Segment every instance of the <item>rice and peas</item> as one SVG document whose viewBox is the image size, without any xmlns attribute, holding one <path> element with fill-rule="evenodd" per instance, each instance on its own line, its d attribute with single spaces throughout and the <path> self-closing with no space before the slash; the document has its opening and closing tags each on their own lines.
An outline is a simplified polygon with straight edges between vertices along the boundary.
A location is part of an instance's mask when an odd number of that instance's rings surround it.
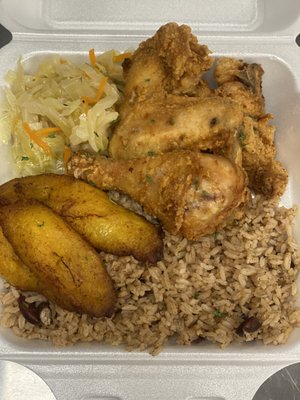
<svg viewBox="0 0 300 400">
<path fill-rule="evenodd" d="M 16 335 L 31 339 L 41 339 L 50 341 L 55 345 L 62 346 L 84 341 L 96 341 L 125 346 L 129 350 L 146 350 L 152 354 L 158 354 L 170 338 L 175 338 L 176 344 L 198 344 L 207 339 L 224 347 L 235 341 L 262 340 L 264 344 L 284 344 L 295 326 L 300 326 L 300 309 L 296 307 L 297 289 L 296 281 L 300 262 L 299 248 L 293 239 L 293 223 L 297 208 L 286 209 L 275 202 L 255 195 L 248 205 L 244 217 L 212 235 L 205 236 L 195 243 L 165 233 L 164 244 L 164 259 L 155 265 L 146 266 L 131 257 L 119 257 L 102 253 L 102 257 L 118 293 L 118 300 L 115 314 L 110 318 L 97 319 L 64 310 L 53 304 L 49 304 L 44 297 L 33 293 L 22 293 L 4 282 L 0 297 L 2 305 L 1 326 L 11 328 Z M 8 79 L 11 89 L 18 76 L 23 78 L 23 91 L 8 92 L 8 101 L 18 110 L 13 114 L 5 113 L 6 132 L 11 132 L 14 123 L 13 152 L 19 174 L 26 175 L 44 172 L 63 172 L 67 156 L 65 148 L 89 148 L 105 153 L 110 133 L 110 124 L 118 118 L 116 107 L 121 98 L 123 86 L 121 64 L 122 56 L 110 51 L 96 58 L 90 51 L 90 62 L 76 67 L 70 61 L 56 57 L 42 64 L 40 76 L 26 77 L 20 62 L 16 72 L 9 72 Z M 43 139 L 52 151 L 48 155 L 40 149 L 38 143 L 33 144 L 29 134 L 24 133 L 24 120 L 28 123 L 30 130 L 49 132 Z M 44 305 L 40 315 L 42 324 L 29 323 L 23 308 L 24 301 L 35 306 Z M 44 83 L 39 82 L 40 88 L 28 93 L 25 89 L 27 83 L 48 77 L 52 82 L 41 97 L 39 93 Z M 141 208 L 127 197 L 112 191 L 110 198 L 142 214 Z M 57 115 L 63 114 L 63 123 L 57 119 L 52 122 L 58 129 L 54 138 L 50 136 L 47 109 Z M 61 97 L 59 104 L 50 98 L 57 96 L 58 85 L 62 82 L 68 89 L 68 99 Z M 101 89 L 105 95 L 95 103 Z M 79 95 L 77 90 L 81 82 L 84 89 Z M 61 141 L 55 144 L 53 138 Z M 89 91 L 85 90 L 93 82 Z"/>
</svg>

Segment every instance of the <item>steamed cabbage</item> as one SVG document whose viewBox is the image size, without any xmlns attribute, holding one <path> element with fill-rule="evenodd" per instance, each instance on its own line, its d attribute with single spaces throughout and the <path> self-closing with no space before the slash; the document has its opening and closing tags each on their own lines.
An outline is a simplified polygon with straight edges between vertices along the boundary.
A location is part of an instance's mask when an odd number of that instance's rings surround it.
<svg viewBox="0 0 300 400">
<path fill-rule="evenodd" d="M 64 169 L 66 149 L 77 150 L 82 149 L 94 152 L 106 153 L 112 125 L 118 118 L 116 107 L 121 100 L 123 81 L 121 62 L 114 62 L 115 51 L 111 50 L 96 57 L 96 62 L 92 65 L 88 62 L 80 64 L 76 64 L 69 60 L 56 55 L 48 57 L 41 62 L 34 74 L 26 73 L 21 59 L 18 63 L 16 69 L 8 72 L 6 78 L 5 96 L 0 111 L 0 136 L 3 141 L 11 143 L 13 156 L 17 169 L 17 175 L 25 176 L 47 172 L 63 173 Z M 27 132 L 23 124 L 28 126 Z M 33 135 L 28 134 L 29 128 Z M 33 139 L 38 136 L 38 140 Z"/>
</svg>

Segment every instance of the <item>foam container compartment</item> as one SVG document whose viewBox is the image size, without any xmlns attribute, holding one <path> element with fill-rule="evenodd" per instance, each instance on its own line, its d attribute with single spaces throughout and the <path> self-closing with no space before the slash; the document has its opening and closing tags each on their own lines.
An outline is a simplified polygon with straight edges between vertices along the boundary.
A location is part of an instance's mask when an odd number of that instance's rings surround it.
<svg viewBox="0 0 300 400">
<path fill-rule="evenodd" d="M 300 49 L 295 42 L 300 29 L 300 2 L 295 0 L 180 0 L 166 1 L 154 0 L 150 2 L 139 0 L 74 0 L 70 1 L 48 0 L 0 0 L 0 22 L 13 33 L 13 40 L 7 45 L 0 49 L 0 86 L 7 70 L 14 67 L 18 58 L 22 55 L 28 69 L 33 68 L 41 58 L 50 53 L 58 53 L 77 58 L 87 57 L 88 51 L 93 46 L 98 53 L 113 48 L 120 50 L 136 47 L 139 42 L 152 35 L 160 25 L 172 21 L 189 24 L 201 43 L 207 44 L 216 56 L 226 55 L 260 63 L 264 69 L 263 90 L 266 100 L 266 111 L 274 114 L 277 129 L 276 138 L 279 158 L 289 171 L 289 184 L 281 202 L 287 206 L 300 203 Z M 211 344 L 204 344 L 185 347 L 170 345 L 159 355 L 154 357 L 146 353 L 128 352 L 119 347 L 111 347 L 97 343 L 77 345 L 73 347 L 56 348 L 45 342 L 20 340 L 8 330 L 1 329 L 0 334 L 0 358 L 18 362 L 31 368 L 47 382 L 58 400 L 155 400 L 251 400 L 259 387 L 269 376 L 283 367 L 300 360 L 300 329 L 295 329 L 287 344 L 279 346 L 265 346 L 255 343 L 233 345 L 223 350 Z M 2 144 L 0 156 L 0 182 L 10 179 L 11 169 L 6 148 Z M 296 224 L 296 235 L 300 241 L 300 222 L 299 217 Z"/>
</svg>

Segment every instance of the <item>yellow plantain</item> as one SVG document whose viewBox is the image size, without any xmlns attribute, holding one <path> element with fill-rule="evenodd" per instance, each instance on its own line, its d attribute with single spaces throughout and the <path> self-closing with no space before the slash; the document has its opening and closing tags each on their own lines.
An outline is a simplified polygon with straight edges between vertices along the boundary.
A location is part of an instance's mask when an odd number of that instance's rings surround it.
<svg viewBox="0 0 300 400">
<path fill-rule="evenodd" d="M 19 289 L 27 291 L 38 291 L 38 280 L 34 274 L 30 270 L 19 258 L 15 253 L 11 245 L 8 241 L 4 235 L 1 226 L 0 229 L 0 275 L 9 283 Z"/>
<path fill-rule="evenodd" d="M 37 289 L 49 299 L 65 309 L 82 313 L 86 313 L 97 317 L 109 314 L 113 311 L 116 299 L 115 293 L 112 282 L 97 252 L 59 216 L 46 206 L 35 201 L 29 202 L 18 202 L 11 205 L 0 207 L 0 224 L 4 234 L 19 258 L 30 270 L 33 275 L 37 277 L 39 283 Z"/>
<path fill-rule="evenodd" d="M 160 232 L 156 226 L 151 224 L 142 217 L 112 202 L 105 193 L 96 187 L 67 175 L 45 174 L 14 179 L 0 186 L 0 204 L 10 204 L 21 199 L 35 199 L 47 205 L 60 215 L 79 233 L 98 250 L 118 255 L 132 255 L 139 260 L 154 263 L 161 259 L 163 250 L 163 245 Z"/>
</svg>

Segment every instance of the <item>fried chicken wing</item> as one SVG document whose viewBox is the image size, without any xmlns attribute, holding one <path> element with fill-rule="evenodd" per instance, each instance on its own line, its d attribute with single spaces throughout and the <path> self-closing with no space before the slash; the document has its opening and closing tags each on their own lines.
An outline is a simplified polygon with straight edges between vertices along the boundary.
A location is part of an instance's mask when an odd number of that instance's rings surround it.
<svg viewBox="0 0 300 400">
<path fill-rule="evenodd" d="M 191 29 L 185 25 L 178 26 L 176 23 L 170 23 L 161 27 L 154 36 L 141 43 L 133 55 L 129 62 L 127 60 L 124 66 L 124 75 L 126 82 L 125 94 L 129 99 L 135 96 L 142 100 L 157 94 L 158 95 L 168 93 L 193 95 L 201 86 L 205 86 L 207 92 L 211 92 L 207 83 L 202 80 L 202 75 L 212 66 L 213 60 L 209 55 L 210 52 L 207 46 L 199 44 L 197 38 L 191 33 Z"/>
<path fill-rule="evenodd" d="M 102 189 L 115 189 L 126 193 L 141 204 L 148 213 L 158 218 L 169 232 L 173 234 L 180 234 L 189 239 L 196 240 L 202 235 L 214 232 L 218 226 L 225 224 L 235 211 L 247 198 L 247 177 L 242 169 L 224 157 L 190 151 L 179 150 L 152 157 L 151 156 L 133 160 L 116 160 L 103 157 L 93 158 L 86 155 L 74 155 L 68 165 L 68 171 L 78 178 L 93 182 Z"/>
<path fill-rule="evenodd" d="M 219 86 L 215 93 L 219 96 L 232 99 L 240 105 L 245 113 L 254 117 L 258 117 L 264 114 L 265 103 L 262 91 L 262 84 L 263 68 L 258 64 L 248 64 L 242 60 L 238 60 L 230 58 L 224 57 L 217 61 L 215 72 L 215 78 Z"/>
<path fill-rule="evenodd" d="M 243 136 L 243 166 L 247 173 L 251 189 L 256 193 L 260 193 L 268 197 L 279 197 L 284 193 L 288 179 L 288 174 L 286 170 L 279 161 L 275 159 L 276 155 L 276 150 L 274 140 L 275 127 L 269 124 L 269 120 L 272 119 L 272 115 L 267 114 L 256 120 L 250 117 L 245 117 L 244 122 L 244 131 L 240 131 Z"/>
<path fill-rule="evenodd" d="M 276 158 L 276 151 L 274 139 L 275 127 L 268 122 L 272 119 L 272 114 L 266 114 L 265 109 L 264 98 L 262 92 L 262 82 L 263 70 L 259 64 L 248 64 L 241 60 L 236 60 L 229 58 L 221 58 L 217 63 L 215 74 L 216 80 L 220 86 L 215 93 L 223 98 L 228 98 L 234 101 L 242 107 L 244 114 L 243 128 L 239 129 L 239 137 L 242 148 L 242 164 L 248 175 L 250 188 L 256 193 L 261 193 L 268 197 L 278 197 L 282 195 L 286 187 L 288 176 L 287 172 L 280 162 Z"/>
</svg>

